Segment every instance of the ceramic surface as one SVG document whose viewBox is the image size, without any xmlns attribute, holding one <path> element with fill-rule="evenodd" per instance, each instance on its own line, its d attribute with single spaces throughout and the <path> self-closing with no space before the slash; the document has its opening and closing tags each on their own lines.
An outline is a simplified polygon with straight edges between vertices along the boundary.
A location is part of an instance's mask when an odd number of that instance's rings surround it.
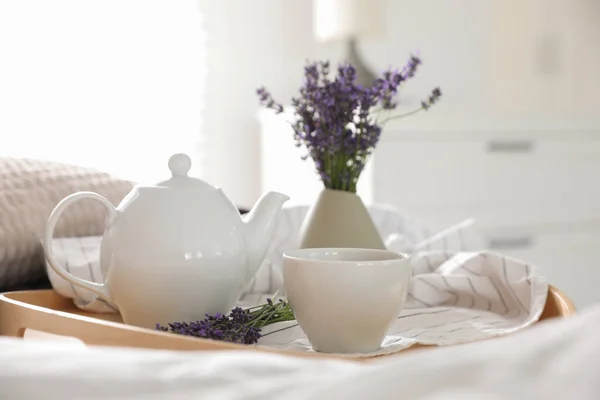
<svg viewBox="0 0 600 400">
<path fill-rule="evenodd" d="M 205 314 L 226 313 L 234 304 L 245 284 L 254 276 L 267 251 L 278 213 L 288 197 L 279 193 L 271 192 L 262 196 L 250 213 L 242 217 L 235 206 L 220 190 L 204 182 L 187 176 L 191 163 L 187 156 L 180 154 L 171 157 L 169 164 L 173 178 L 153 186 L 136 186 L 116 208 L 105 198 L 95 193 L 81 192 L 69 196 L 60 202 L 50 215 L 44 237 L 44 251 L 49 264 L 59 275 L 73 284 L 88 289 L 119 309 L 125 323 L 149 328 L 175 321 L 191 321 L 205 318 Z M 52 250 L 52 237 L 56 224 L 62 213 L 69 205 L 81 199 L 92 199 L 104 204 L 108 212 L 107 223 L 101 246 L 101 265 L 105 280 L 104 284 L 95 283 L 73 276 L 55 261 Z"/>
<path fill-rule="evenodd" d="M 327 353 L 369 353 L 379 349 L 391 325 L 402 309 L 408 292 L 411 274 L 410 258 L 402 254 L 384 250 L 360 249 L 335 249 L 310 249 L 294 250 L 284 253 L 283 262 L 283 272 L 285 289 L 297 320 L 310 342 L 314 350 Z"/>
<path fill-rule="evenodd" d="M 300 248 L 360 248 L 385 250 L 386 247 L 368 211 L 361 198 L 354 193 L 339 190 L 323 189 L 319 194 L 314 204 L 310 207 L 301 227 L 301 241 Z"/>
</svg>

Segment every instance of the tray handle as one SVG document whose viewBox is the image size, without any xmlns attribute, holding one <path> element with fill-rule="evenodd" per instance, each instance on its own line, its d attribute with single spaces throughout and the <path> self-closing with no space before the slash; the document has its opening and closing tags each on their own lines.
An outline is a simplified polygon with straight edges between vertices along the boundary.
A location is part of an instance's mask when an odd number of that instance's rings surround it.
<svg viewBox="0 0 600 400">
<path fill-rule="evenodd" d="M 107 289 L 105 284 L 97 283 L 86 280 L 73 275 L 58 263 L 54 255 L 52 242 L 55 229 L 58 220 L 67 207 L 77 201 L 84 199 L 89 199 L 97 201 L 104 205 L 108 212 L 108 225 L 110 225 L 117 214 L 117 210 L 111 202 L 104 197 L 94 192 L 78 192 L 68 196 L 58 203 L 50 215 L 45 230 L 43 240 L 44 255 L 49 265 L 60 277 L 73 284 L 86 289 L 98 295 L 108 302 L 112 303 L 111 297 Z"/>
</svg>

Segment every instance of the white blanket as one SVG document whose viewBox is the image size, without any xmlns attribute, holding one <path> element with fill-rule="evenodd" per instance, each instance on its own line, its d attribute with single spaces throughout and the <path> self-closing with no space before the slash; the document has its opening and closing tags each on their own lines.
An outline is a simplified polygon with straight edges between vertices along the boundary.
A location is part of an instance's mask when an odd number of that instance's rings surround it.
<svg viewBox="0 0 600 400">
<path fill-rule="evenodd" d="M 420 350 L 372 361 L 366 364 L 347 361 L 325 361 L 243 352 L 182 352 L 88 347 L 50 342 L 33 342 L 10 338 L 0 338 L 0 398 L 4 400 L 21 399 L 167 399 L 263 400 L 276 399 L 304 400 L 313 399 L 391 399 L 431 400 L 450 399 L 558 399 L 600 399 L 600 306 L 575 317 L 543 323 L 513 335 L 483 342 L 450 347 Z"/>
</svg>

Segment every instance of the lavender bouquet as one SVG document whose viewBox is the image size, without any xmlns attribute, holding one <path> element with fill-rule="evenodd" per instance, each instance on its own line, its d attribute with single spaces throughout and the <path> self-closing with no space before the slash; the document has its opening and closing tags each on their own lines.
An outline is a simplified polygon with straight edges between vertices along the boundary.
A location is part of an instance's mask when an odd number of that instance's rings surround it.
<svg viewBox="0 0 600 400">
<path fill-rule="evenodd" d="M 265 326 L 279 322 L 295 320 L 293 312 L 287 300 L 280 299 L 275 302 L 267 298 L 267 303 L 244 309 L 237 307 L 233 308 L 229 315 L 217 314 L 211 316 L 207 315 L 204 320 L 192 322 L 177 322 L 169 323 L 168 326 L 156 325 L 156 330 L 183 335 L 243 344 L 256 344 L 261 336 L 261 329 Z"/>
<path fill-rule="evenodd" d="M 309 63 L 304 69 L 304 80 L 297 97 L 291 98 L 295 116 L 291 122 L 297 147 L 304 146 L 307 151 L 303 159 L 311 158 L 326 189 L 340 190 L 355 193 L 358 180 L 369 157 L 378 143 L 384 124 L 391 119 L 405 117 L 423 110 L 427 110 L 441 98 L 441 90 L 436 87 L 418 108 L 402 114 L 389 114 L 397 108 L 396 97 L 403 83 L 414 77 L 422 59 L 412 55 L 406 66 L 400 71 L 393 69 L 387 70 L 368 88 L 357 84 L 355 68 L 349 64 L 343 64 L 338 67 L 336 76 L 330 80 L 330 65 L 328 61 Z M 257 90 L 260 104 L 279 113 L 283 112 L 283 106 L 275 101 L 269 92 L 263 87 Z"/>
</svg>

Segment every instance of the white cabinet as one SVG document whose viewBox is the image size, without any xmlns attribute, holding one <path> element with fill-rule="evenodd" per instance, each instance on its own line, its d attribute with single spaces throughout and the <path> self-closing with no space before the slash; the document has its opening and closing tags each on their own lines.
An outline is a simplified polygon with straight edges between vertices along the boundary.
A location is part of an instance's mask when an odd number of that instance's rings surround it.
<svg viewBox="0 0 600 400">
<path fill-rule="evenodd" d="M 441 229 L 466 218 L 475 218 L 490 250 L 509 255 L 536 265 L 543 269 L 550 283 L 565 291 L 580 308 L 600 301 L 600 131 L 555 130 L 551 129 L 465 132 L 451 129 L 442 133 L 438 130 L 422 130 L 406 135 L 393 127 L 386 132 L 386 138 L 377 149 L 373 173 L 373 192 L 375 202 L 388 202 L 402 210 L 419 218 L 435 229 Z"/>
<path fill-rule="evenodd" d="M 392 138 L 383 142 L 375 154 L 374 193 L 376 201 L 394 203 L 404 209 L 428 213 L 439 212 L 460 217 L 477 217 L 489 224 L 503 225 L 551 223 L 566 223 L 595 220 L 600 224 L 600 134 L 597 140 L 544 139 L 538 135 L 524 133 L 516 137 L 497 133 L 491 134 L 482 132 L 479 139 L 467 138 L 461 141 L 460 134 L 450 134 L 443 139 L 428 139 L 428 133 L 422 132 L 421 141 L 403 140 L 401 135 L 394 136 L 392 131 Z"/>
</svg>

